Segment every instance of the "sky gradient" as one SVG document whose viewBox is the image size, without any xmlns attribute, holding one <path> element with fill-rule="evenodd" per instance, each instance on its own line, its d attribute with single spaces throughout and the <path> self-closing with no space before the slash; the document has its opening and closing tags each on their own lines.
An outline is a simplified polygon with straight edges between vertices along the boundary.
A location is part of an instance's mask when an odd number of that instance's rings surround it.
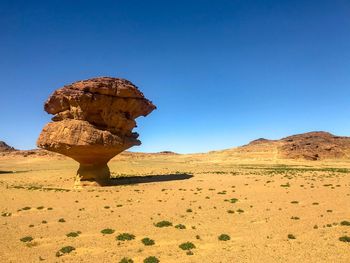
<svg viewBox="0 0 350 263">
<path fill-rule="evenodd" d="M 48 1 L 2 1 L 0 3 L 0 58 L 1 91 L 0 139 L 19 149 L 35 148 L 35 142 L 42 128 L 52 118 L 43 109 L 43 103 L 54 90 L 75 81 L 100 76 L 122 77 L 132 81 L 159 108 L 147 117 L 137 119 L 142 146 L 132 148 L 133 151 L 154 152 L 168 150 L 183 153 L 202 152 L 239 146 L 259 137 L 275 139 L 293 134 L 317 130 L 323 130 L 350 137 L 350 2 L 337 0 L 329 1 L 298 0 L 284 1 L 272 0 L 160 1 L 129 0 L 125 1 L 52 0 Z"/>
</svg>

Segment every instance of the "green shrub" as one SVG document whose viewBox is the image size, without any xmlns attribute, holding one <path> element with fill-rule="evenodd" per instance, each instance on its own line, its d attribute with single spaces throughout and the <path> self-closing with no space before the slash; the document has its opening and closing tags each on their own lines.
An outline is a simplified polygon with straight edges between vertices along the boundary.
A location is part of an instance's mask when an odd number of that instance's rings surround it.
<svg viewBox="0 0 350 263">
<path fill-rule="evenodd" d="M 186 229 L 186 226 L 182 224 L 179 224 L 175 226 L 175 228 L 180 229 Z"/>
<path fill-rule="evenodd" d="M 112 234 L 116 231 L 115 230 L 108 228 L 106 229 L 104 229 L 100 231 L 101 233 L 105 235 L 106 234 Z"/>
<path fill-rule="evenodd" d="M 234 203 L 238 202 L 238 199 L 237 198 L 233 198 L 229 200 L 230 203 Z"/>
<path fill-rule="evenodd" d="M 68 237 L 78 237 L 81 232 L 79 231 L 75 232 L 71 232 L 65 235 Z"/>
<path fill-rule="evenodd" d="M 127 233 L 121 233 L 123 234 L 119 234 L 116 238 L 116 240 L 123 241 L 129 241 L 135 239 L 135 235 Z"/>
<path fill-rule="evenodd" d="M 350 242 L 350 237 L 348 236 L 343 236 L 339 238 L 339 241 L 346 242 Z"/>
<path fill-rule="evenodd" d="M 34 239 L 30 236 L 27 236 L 22 238 L 21 237 L 20 241 L 25 242 L 30 242 Z"/>
<path fill-rule="evenodd" d="M 125 258 L 123 258 L 118 262 L 121 263 L 134 263 L 134 261 L 132 259 L 124 257 Z"/>
<path fill-rule="evenodd" d="M 157 227 L 161 227 L 159 228 L 166 227 L 172 226 L 172 223 L 168 221 L 163 220 L 163 221 L 158 222 L 154 225 Z"/>
<path fill-rule="evenodd" d="M 159 259 L 153 256 L 152 256 L 145 258 L 143 262 L 146 263 L 159 263 L 160 262 Z"/>
<path fill-rule="evenodd" d="M 140 241 L 146 246 L 150 246 L 155 244 L 154 240 L 151 239 L 147 237 L 145 238 L 144 238 Z"/>
<path fill-rule="evenodd" d="M 56 253 L 56 257 L 59 257 L 64 255 L 65 254 L 71 253 L 71 252 L 75 250 L 75 248 L 71 246 L 67 246 L 62 248 L 57 252 Z"/>
<path fill-rule="evenodd" d="M 196 248 L 196 246 L 192 243 L 190 242 L 187 242 L 180 244 L 179 247 L 180 248 L 183 250 L 190 250 Z"/>
<path fill-rule="evenodd" d="M 350 226 L 350 222 L 348 221 L 343 221 L 339 223 L 341 224 L 339 225 L 346 226 Z"/>
<path fill-rule="evenodd" d="M 217 238 L 221 241 L 226 241 L 230 240 L 230 236 L 226 234 L 222 234 Z"/>
<path fill-rule="evenodd" d="M 296 237 L 292 234 L 288 234 L 288 239 L 296 239 Z"/>
<path fill-rule="evenodd" d="M 12 213 L 8 212 L 3 212 L 1 215 L 1 216 L 5 217 L 9 217 L 13 214 Z"/>
</svg>

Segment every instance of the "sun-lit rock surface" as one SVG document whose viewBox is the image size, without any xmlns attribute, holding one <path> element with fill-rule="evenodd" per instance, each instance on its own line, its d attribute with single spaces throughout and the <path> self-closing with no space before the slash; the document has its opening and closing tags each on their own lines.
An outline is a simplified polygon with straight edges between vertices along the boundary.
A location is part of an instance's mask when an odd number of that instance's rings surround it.
<svg viewBox="0 0 350 263">
<path fill-rule="evenodd" d="M 38 139 L 37 143 L 38 147 L 68 156 L 79 162 L 80 166 L 78 171 L 76 185 L 84 185 L 90 182 L 102 185 L 108 184 L 110 174 L 107 162 L 116 155 L 133 146 L 142 144 L 137 138 L 138 134 L 131 131 L 137 126 L 135 119 L 140 116 L 146 116 L 156 108 L 131 82 L 124 79 L 105 77 L 75 82 L 55 91 L 49 98 L 45 104 L 45 110 L 49 113 L 54 115 L 53 122 L 48 123 L 43 129 Z"/>
</svg>

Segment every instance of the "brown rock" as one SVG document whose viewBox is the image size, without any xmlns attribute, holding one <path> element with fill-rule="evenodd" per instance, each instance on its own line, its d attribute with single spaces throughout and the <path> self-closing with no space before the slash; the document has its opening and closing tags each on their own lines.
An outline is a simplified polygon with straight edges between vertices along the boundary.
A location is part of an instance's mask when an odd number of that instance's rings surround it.
<svg viewBox="0 0 350 263">
<path fill-rule="evenodd" d="M 45 109 L 48 113 L 56 115 L 52 118 L 53 122 L 47 124 L 43 129 L 38 139 L 37 143 L 38 147 L 51 151 L 63 154 L 72 158 L 80 163 L 76 181 L 77 185 L 92 182 L 100 185 L 104 185 L 108 184 L 110 174 L 107 162 L 116 155 L 129 148 L 135 145 L 140 145 L 141 143 L 137 138 L 139 134 L 131 132 L 136 125 L 135 119 L 140 116 L 146 116 L 156 108 L 132 83 L 126 80 L 116 78 L 102 77 L 76 82 L 55 91 L 49 98 L 45 105 Z"/>
<path fill-rule="evenodd" d="M 319 160 L 324 159 L 330 159 L 347 158 L 350 147 L 350 138 L 337 136 L 327 132 L 310 132 L 308 133 L 300 134 L 291 136 L 281 139 L 282 143 L 279 150 L 281 152 L 282 156 L 293 159 Z"/>
<path fill-rule="evenodd" d="M 350 156 L 350 137 L 340 136 L 336 136 L 327 132 L 318 131 L 314 132 L 311 132 L 289 136 L 278 140 L 274 140 L 260 139 L 253 141 L 246 145 L 237 148 L 236 151 L 240 153 L 251 153 L 260 158 L 285 159 L 300 159 L 318 161 L 316 160 L 339 159 L 348 159 Z"/>
<path fill-rule="evenodd" d="M 0 141 L 0 152 L 8 152 L 17 151 L 16 149 L 10 146 L 3 141 Z"/>
</svg>

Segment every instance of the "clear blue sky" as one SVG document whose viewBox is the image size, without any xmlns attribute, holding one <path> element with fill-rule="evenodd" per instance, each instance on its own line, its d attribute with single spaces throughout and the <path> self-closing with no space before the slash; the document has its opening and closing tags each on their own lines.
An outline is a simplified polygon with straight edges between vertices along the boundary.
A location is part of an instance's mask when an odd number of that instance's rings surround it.
<svg viewBox="0 0 350 263">
<path fill-rule="evenodd" d="M 64 85 L 79 80 L 99 76 L 122 77 L 133 81 L 159 108 L 146 118 L 139 117 L 137 130 L 144 145 L 131 149 L 135 151 L 153 151 L 170 150 L 183 153 L 200 152 L 237 146 L 259 137 L 274 138 L 315 130 L 325 130 L 340 135 L 350 135 L 350 0 L 289 0 L 258 0 L 174 1 L 130 0 L 118 1 L 58 0 L 32 1 L 0 0 L 0 73 L 1 77 L 0 126 L 0 139 L 20 149 L 34 148 L 37 137 L 45 123 L 52 117 L 43 111 L 43 104 L 52 91 Z"/>
</svg>

